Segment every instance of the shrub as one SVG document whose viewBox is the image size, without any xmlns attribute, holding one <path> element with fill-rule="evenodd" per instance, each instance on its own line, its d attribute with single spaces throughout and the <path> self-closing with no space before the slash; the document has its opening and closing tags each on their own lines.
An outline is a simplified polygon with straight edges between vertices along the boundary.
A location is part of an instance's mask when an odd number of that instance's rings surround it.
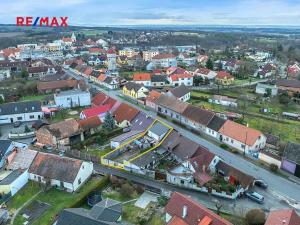
<svg viewBox="0 0 300 225">
<path fill-rule="evenodd" d="M 222 143 L 221 145 L 220 143 L 220 147 L 224 149 L 228 149 L 228 146 L 226 144 Z"/>
<path fill-rule="evenodd" d="M 248 225 L 264 225 L 265 221 L 265 213 L 260 209 L 252 209 L 248 211 L 246 215 L 246 221 Z"/>
<path fill-rule="evenodd" d="M 269 167 L 272 172 L 277 172 L 278 168 L 278 166 L 277 165 L 272 163 L 272 165 L 271 163 Z"/>
<path fill-rule="evenodd" d="M 160 196 L 159 198 L 158 196 L 158 201 L 159 205 L 163 207 L 167 205 L 168 202 L 168 198 L 164 196 Z"/>
<path fill-rule="evenodd" d="M 127 196 L 131 197 L 133 195 L 134 191 L 133 187 L 127 182 L 128 183 L 126 183 L 121 186 L 120 192 L 123 196 Z"/>
</svg>

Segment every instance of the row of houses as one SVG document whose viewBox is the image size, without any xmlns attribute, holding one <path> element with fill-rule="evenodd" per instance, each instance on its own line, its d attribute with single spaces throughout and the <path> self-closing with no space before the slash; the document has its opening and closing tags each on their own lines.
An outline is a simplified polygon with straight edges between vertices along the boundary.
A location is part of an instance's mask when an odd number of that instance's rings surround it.
<svg viewBox="0 0 300 225">
<path fill-rule="evenodd" d="M 168 117 L 197 131 L 201 132 L 234 148 L 237 149 L 246 154 L 248 154 L 259 151 L 265 147 L 266 138 L 261 132 L 256 130 L 237 123 L 230 120 L 225 120 L 217 116 L 214 112 L 197 107 L 187 103 L 181 101 L 176 98 L 169 96 L 165 94 L 161 94 L 157 99 L 155 103 L 155 110 L 159 113 Z"/>
</svg>

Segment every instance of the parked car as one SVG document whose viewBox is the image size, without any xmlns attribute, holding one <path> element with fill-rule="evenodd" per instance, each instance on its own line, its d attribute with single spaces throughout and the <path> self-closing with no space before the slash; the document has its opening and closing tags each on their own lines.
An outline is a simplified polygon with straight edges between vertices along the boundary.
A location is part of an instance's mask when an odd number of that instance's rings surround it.
<svg viewBox="0 0 300 225">
<path fill-rule="evenodd" d="M 263 180 L 260 179 L 256 180 L 255 180 L 254 184 L 259 187 L 264 188 L 262 189 L 267 189 L 268 188 L 268 184 Z"/>
<path fill-rule="evenodd" d="M 31 142 L 32 145 L 34 145 L 37 141 L 36 137 L 35 139 L 34 137 Z"/>
<path fill-rule="evenodd" d="M 263 196 L 260 194 L 256 192 L 252 191 L 248 192 L 246 192 L 246 196 L 250 199 L 257 202 L 261 204 L 263 204 L 264 200 L 264 196 Z"/>
<path fill-rule="evenodd" d="M 46 145 L 43 147 L 46 151 L 50 152 L 54 149 L 53 148 L 51 145 Z"/>
<path fill-rule="evenodd" d="M 13 123 L 13 127 L 16 128 L 20 127 L 22 123 L 21 121 L 17 121 Z"/>
</svg>

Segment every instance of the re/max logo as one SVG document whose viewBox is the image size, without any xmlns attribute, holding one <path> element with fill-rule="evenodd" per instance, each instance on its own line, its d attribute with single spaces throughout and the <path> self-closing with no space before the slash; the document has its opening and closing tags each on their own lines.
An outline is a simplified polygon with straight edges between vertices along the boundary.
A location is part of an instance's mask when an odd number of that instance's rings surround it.
<svg viewBox="0 0 300 225">
<path fill-rule="evenodd" d="M 68 26 L 67 21 L 68 17 L 33 17 L 27 16 L 29 17 L 16 17 L 16 25 L 19 26 L 38 26 L 43 27 L 41 26 L 59 27 L 66 27 Z"/>
</svg>

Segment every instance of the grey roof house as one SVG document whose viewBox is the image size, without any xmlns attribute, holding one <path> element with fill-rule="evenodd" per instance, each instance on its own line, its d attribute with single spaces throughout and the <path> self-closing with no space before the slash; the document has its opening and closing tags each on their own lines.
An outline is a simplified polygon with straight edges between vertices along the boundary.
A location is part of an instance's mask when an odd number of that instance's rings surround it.
<svg viewBox="0 0 300 225">
<path fill-rule="evenodd" d="M 121 220 L 122 210 L 122 205 L 120 202 L 110 199 L 105 199 L 98 203 L 90 210 L 82 208 L 71 208 L 63 210 L 58 219 L 55 225 L 114 225 L 118 224 Z"/>
<path fill-rule="evenodd" d="M 27 121 L 33 121 L 41 119 L 43 116 L 43 114 L 40 101 L 24 101 L 22 102 L 17 102 L 2 104 L 0 106 L 0 124 L 7 124 L 12 123 L 18 121 L 26 122 Z"/>
</svg>

